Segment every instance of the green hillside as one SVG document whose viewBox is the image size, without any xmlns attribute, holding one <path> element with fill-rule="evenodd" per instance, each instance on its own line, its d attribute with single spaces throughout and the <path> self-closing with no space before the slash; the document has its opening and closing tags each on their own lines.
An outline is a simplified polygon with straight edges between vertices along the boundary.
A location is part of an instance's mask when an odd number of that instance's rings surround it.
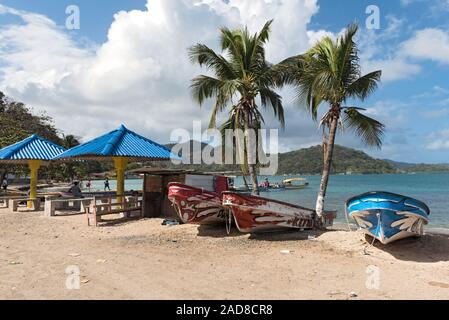
<svg viewBox="0 0 449 320">
<path fill-rule="evenodd" d="M 364 152 L 336 145 L 334 154 L 333 174 L 344 173 L 361 173 L 365 174 L 372 173 L 394 173 L 399 171 L 394 166 L 387 161 L 375 159 L 369 156 Z M 323 157 L 321 145 L 309 148 L 281 154 L 279 156 L 279 167 L 278 174 L 320 174 L 322 169 Z M 185 165 L 181 168 L 206 172 L 238 172 L 241 168 L 236 165 Z M 175 168 L 172 164 L 167 166 L 171 168 Z M 194 144 L 190 142 L 191 147 Z M 207 145 L 203 144 L 203 148 Z M 159 166 L 162 164 L 155 164 Z"/>
<path fill-rule="evenodd" d="M 413 172 L 449 172 L 449 164 L 423 164 L 403 163 L 386 160 L 375 159 L 361 151 L 337 145 L 336 144 L 334 152 L 334 157 L 332 174 L 344 174 L 348 173 L 357 174 L 375 174 L 390 173 Z M 321 174 L 323 159 L 322 146 L 315 146 L 308 148 L 280 154 L 278 175 L 303 174 Z M 180 168 L 205 172 L 240 172 L 240 166 L 236 165 L 185 165 L 179 167 L 168 164 L 154 163 L 156 164 L 145 164 L 148 165 L 160 167 L 161 165 L 170 168 Z M 196 142 L 187 142 L 184 146 L 193 146 Z M 203 149 L 208 145 L 203 143 L 200 147 Z"/>
<path fill-rule="evenodd" d="M 336 145 L 334 151 L 333 174 L 344 173 L 361 173 L 365 174 L 374 173 L 393 173 L 397 171 L 391 164 L 386 161 L 372 158 L 363 152 L 349 148 Z M 321 173 L 323 160 L 322 146 L 315 146 L 310 148 L 304 149 L 282 154 L 280 154 L 279 165 L 279 174 L 317 174 Z"/>
</svg>

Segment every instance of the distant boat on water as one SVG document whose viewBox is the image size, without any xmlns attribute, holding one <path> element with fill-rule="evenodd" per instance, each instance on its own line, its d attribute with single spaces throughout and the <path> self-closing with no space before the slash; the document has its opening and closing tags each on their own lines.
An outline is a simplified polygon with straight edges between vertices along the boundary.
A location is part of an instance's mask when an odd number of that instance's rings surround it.
<svg viewBox="0 0 449 320">
<path fill-rule="evenodd" d="M 303 189 L 309 186 L 309 182 L 304 178 L 293 178 L 291 179 L 287 179 L 283 181 L 283 185 L 285 186 L 286 190 L 298 190 Z"/>
<path fill-rule="evenodd" d="M 359 227 L 369 235 L 375 238 L 384 244 L 387 244 L 405 238 L 424 235 L 423 228 L 429 221 L 430 210 L 426 204 L 413 198 L 397 194 L 386 192 L 369 192 L 349 199 L 346 203 L 347 214 L 354 219 Z"/>
</svg>

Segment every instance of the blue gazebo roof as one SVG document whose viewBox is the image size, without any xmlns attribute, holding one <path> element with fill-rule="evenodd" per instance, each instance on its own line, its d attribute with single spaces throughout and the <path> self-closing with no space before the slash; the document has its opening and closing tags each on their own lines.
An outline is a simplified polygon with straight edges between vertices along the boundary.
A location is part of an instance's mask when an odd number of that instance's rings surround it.
<svg viewBox="0 0 449 320">
<path fill-rule="evenodd" d="M 55 157 L 63 153 L 65 150 L 64 148 L 52 142 L 37 135 L 32 135 L 26 139 L 4 148 L 0 150 L 0 161 L 4 162 L 15 163 L 27 162 L 29 160 L 35 160 L 50 161 Z"/>
<path fill-rule="evenodd" d="M 170 149 L 151 140 L 139 135 L 134 132 L 129 130 L 122 124 L 118 129 L 83 144 L 75 147 L 55 157 L 54 160 L 75 159 L 87 159 L 98 160 L 102 158 L 121 157 L 126 157 L 137 161 L 162 160 L 179 159 L 179 157 L 171 153 Z"/>
</svg>

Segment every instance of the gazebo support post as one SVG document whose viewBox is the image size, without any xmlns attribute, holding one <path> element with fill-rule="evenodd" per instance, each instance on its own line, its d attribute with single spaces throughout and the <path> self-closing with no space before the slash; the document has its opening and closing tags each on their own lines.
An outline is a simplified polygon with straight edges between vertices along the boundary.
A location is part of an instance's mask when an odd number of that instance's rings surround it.
<svg viewBox="0 0 449 320">
<path fill-rule="evenodd" d="M 127 166 L 129 162 L 129 159 L 125 157 L 114 157 L 114 161 L 117 178 L 117 201 L 120 202 L 124 202 L 125 186 L 125 173 Z"/>
<path fill-rule="evenodd" d="M 37 189 L 38 175 L 38 171 L 42 163 L 42 161 L 38 160 L 29 160 L 28 163 L 30 171 L 30 191 L 29 198 L 35 200 L 37 197 Z M 27 204 L 28 209 L 31 209 L 33 206 L 33 202 L 29 201 Z"/>
</svg>

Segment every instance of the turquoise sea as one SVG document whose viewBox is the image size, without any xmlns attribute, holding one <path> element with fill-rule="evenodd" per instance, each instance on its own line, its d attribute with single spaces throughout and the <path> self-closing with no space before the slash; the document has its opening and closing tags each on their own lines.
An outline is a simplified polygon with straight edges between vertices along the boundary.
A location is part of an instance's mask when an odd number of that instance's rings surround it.
<svg viewBox="0 0 449 320">
<path fill-rule="evenodd" d="M 352 196 L 371 191 L 387 191 L 402 194 L 416 198 L 426 203 L 431 208 L 430 227 L 449 228 L 449 173 L 417 173 L 415 174 L 396 174 L 374 175 L 335 175 L 331 176 L 325 204 L 327 210 L 338 210 L 338 221 L 345 222 L 344 207 L 345 201 Z M 263 193 L 261 196 L 297 204 L 307 207 L 314 208 L 321 177 L 317 175 L 313 176 L 300 176 L 307 179 L 311 185 L 307 188 L 302 190 Z M 126 180 L 126 186 L 127 190 L 142 190 L 142 180 Z M 299 177 L 297 176 L 276 176 L 269 177 L 270 183 L 280 182 L 285 179 Z M 103 187 L 103 181 L 93 181 L 93 189 L 101 190 Z M 242 177 L 235 179 L 235 185 L 244 185 Z M 111 188 L 115 189 L 115 181 L 111 181 Z M 260 177 L 261 183 L 265 177 Z"/>
</svg>

